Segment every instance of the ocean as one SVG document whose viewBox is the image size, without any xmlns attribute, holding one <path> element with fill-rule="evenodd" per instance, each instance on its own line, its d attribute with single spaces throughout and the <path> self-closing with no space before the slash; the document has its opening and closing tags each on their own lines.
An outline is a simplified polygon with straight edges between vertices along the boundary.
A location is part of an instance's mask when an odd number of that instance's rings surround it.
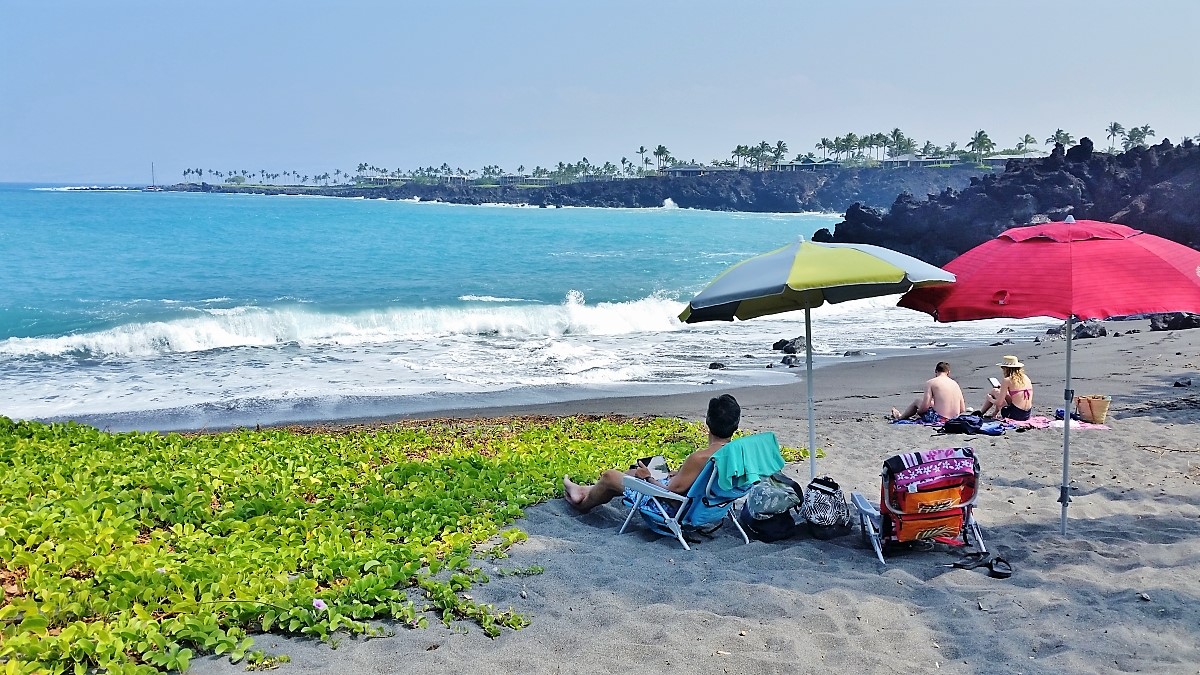
<svg viewBox="0 0 1200 675">
<path fill-rule="evenodd" d="M 346 419 L 625 395 L 656 394 L 799 382 L 804 370 L 780 367 L 772 342 L 805 334 L 802 311 L 744 322 L 683 325 L 676 318 L 689 298 L 727 266 L 837 223 L 837 215 L 719 213 L 672 208 L 615 209 L 470 206 L 381 200 L 128 191 L 80 191 L 65 187 L 2 184 L 0 196 L 0 414 L 16 419 L 75 420 L 115 431 L 217 428 Z M 945 350 L 994 342 L 999 327 L 1016 328 L 1016 339 L 1043 332 L 1052 322 L 999 320 L 939 325 L 926 315 L 895 307 L 895 296 L 813 309 L 815 366 L 926 349 L 932 364 Z"/>
</svg>

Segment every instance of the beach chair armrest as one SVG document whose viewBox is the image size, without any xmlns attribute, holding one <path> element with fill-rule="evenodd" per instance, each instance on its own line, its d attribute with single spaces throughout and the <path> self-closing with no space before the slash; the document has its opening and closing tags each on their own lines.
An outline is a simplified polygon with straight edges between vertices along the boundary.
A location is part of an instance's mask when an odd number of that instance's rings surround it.
<svg viewBox="0 0 1200 675">
<path fill-rule="evenodd" d="M 859 514 L 859 518 L 864 541 L 869 542 L 881 564 L 887 565 L 883 555 L 883 543 L 881 535 L 882 518 L 878 509 L 872 504 L 867 499 L 863 494 L 854 491 L 851 496 L 851 500 Z"/>
<path fill-rule="evenodd" d="M 851 500 L 856 509 L 862 514 L 873 517 L 877 517 L 880 515 L 879 511 L 874 505 L 870 503 L 862 493 L 853 492 L 851 496 Z"/>
<path fill-rule="evenodd" d="M 626 475 L 623 479 L 623 487 L 646 496 L 683 502 L 688 499 L 685 495 L 681 495 L 670 491 L 663 487 L 657 484 L 649 482 L 643 479 Z"/>
</svg>

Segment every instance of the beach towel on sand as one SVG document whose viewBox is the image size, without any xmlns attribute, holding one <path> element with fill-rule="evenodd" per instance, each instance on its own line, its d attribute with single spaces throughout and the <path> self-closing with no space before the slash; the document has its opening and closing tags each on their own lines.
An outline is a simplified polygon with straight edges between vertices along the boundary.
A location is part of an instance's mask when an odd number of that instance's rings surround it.
<svg viewBox="0 0 1200 675">
<path fill-rule="evenodd" d="M 891 420 L 890 424 L 905 424 L 929 426 L 941 426 L 947 419 L 931 408 L 924 413 L 919 414 L 916 418 L 908 418 Z"/>
<path fill-rule="evenodd" d="M 1044 416 L 1034 416 L 1027 420 L 1023 421 L 1005 420 L 1005 425 L 1014 428 L 1026 428 L 1039 429 L 1054 428 L 1061 429 L 1063 424 L 1063 420 L 1052 420 L 1048 417 Z M 1109 426 L 1105 425 L 1089 423 L 1077 420 L 1071 420 L 1071 430 L 1081 429 L 1082 430 L 1110 430 Z"/>
</svg>

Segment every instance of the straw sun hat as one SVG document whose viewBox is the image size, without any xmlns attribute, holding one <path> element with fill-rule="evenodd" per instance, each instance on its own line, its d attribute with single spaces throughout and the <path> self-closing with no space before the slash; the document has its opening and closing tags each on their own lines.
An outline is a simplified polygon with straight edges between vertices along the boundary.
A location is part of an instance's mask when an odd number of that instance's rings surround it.
<svg viewBox="0 0 1200 675">
<path fill-rule="evenodd" d="M 1025 365 L 1018 361 L 1018 357 L 1011 355 L 1003 356 L 1002 362 L 995 365 L 1005 368 L 1023 368 Z"/>
</svg>

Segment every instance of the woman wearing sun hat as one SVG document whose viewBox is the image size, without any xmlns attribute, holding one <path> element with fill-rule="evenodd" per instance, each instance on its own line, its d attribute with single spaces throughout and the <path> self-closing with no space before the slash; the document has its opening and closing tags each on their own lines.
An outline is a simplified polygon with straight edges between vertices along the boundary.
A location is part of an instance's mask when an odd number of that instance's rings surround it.
<svg viewBox="0 0 1200 675">
<path fill-rule="evenodd" d="M 998 365 L 1004 374 L 1000 385 L 990 391 L 980 411 L 980 415 L 987 415 L 990 410 L 1004 418 L 1022 421 L 1030 418 L 1033 401 L 1033 386 L 1025 372 L 1024 366 L 1015 355 L 1006 355 Z"/>
</svg>

